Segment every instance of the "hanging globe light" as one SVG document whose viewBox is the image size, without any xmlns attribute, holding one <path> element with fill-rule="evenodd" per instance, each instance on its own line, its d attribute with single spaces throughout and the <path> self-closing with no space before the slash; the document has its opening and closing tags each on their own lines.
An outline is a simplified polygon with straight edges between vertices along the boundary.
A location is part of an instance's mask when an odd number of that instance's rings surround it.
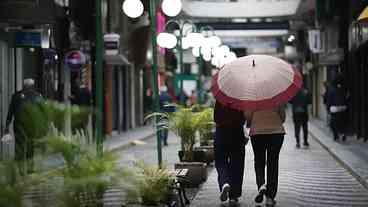
<svg viewBox="0 0 368 207">
<path fill-rule="evenodd" d="M 173 34 L 162 32 L 157 37 L 157 43 L 160 47 L 165 48 L 171 49 L 175 47 L 177 43 L 177 38 Z"/>
<path fill-rule="evenodd" d="M 193 47 L 192 52 L 193 56 L 195 57 L 199 57 L 200 55 L 200 48 L 196 47 Z"/>
<path fill-rule="evenodd" d="M 162 11 L 168 16 L 172 17 L 176 16 L 180 13 L 182 8 L 182 4 L 181 0 L 163 0 L 162 5 Z"/>
<path fill-rule="evenodd" d="M 203 59 L 208 62 L 209 61 L 211 60 L 211 53 L 207 53 L 203 55 Z"/>
<path fill-rule="evenodd" d="M 187 37 L 183 37 L 182 40 L 182 49 L 185 50 L 189 48 L 190 46 L 190 44 Z"/>
<path fill-rule="evenodd" d="M 135 18 L 139 17 L 143 14 L 144 10 L 144 7 L 141 1 L 139 0 L 125 0 L 122 6 L 122 8 L 124 12 L 127 16 L 131 18 Z"/>
</svg>

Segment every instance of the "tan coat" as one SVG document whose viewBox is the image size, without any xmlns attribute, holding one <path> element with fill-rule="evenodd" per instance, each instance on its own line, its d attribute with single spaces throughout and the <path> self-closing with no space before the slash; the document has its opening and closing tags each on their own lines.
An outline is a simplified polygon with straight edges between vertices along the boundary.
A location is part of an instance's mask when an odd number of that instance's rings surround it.
<svg viewBox="0 0 368 207">
<path fill-rule="evenodd" d="M 285 134 L 285 130 L 283 126 L 286 116 L 284 107 L 282 107 L 272 110 L 265 110 L 250 112 L 244 112 L 245 118 L 246 116 L 247 123 L 250 127 L 250 135 L 267 134 Z"/>
</svg>

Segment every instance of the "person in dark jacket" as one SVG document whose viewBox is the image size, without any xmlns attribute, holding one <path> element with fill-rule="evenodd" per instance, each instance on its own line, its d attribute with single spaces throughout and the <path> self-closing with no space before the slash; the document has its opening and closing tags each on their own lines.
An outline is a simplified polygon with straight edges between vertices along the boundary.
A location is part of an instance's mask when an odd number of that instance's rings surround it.
<svg viewBox="0 0 368 207">
<path fill-rule="evenodd" d="M 292 107 L 292 112 L 294 125 L 295 129 L 296 145 L 297 148 L 300 148 L 300 129 L 303 128 L 303 132 L 304 140 L 303 145 L 307 147 L 309 146 L 308 139 L 308 124 L 309 118 L 308 111 L 308 107 L 311 103 L 311 98 L 310 94 L 308 90 L 304 88 L 300 91 L 297 94 L 291 101 Z"/>
<path fill-rule="evenodd" d="M 172 106 L 170 106 L 168 105 L 172 103 L 172 99 L 168 92 L 167 86 L 161 86 L 160 89 L 160 94 L 159 98 L 160 110 L 162 112 L 167 112 L 165 113 L 171 112 Z M 160 138 L 163 142 L 164 147 L 165 146 L 168 146 L 168 129 L 161 129 L 159 132 Z"/>
<path fill-rule="evenodd" d="M 25 111 L 28 104 L 36 104 L 40 103 L 43 99 L 40 93 L 37 92 L 34 88 L 34 79 L 25 79 L 23 89 L 19 91 L 12 95 L 11 101 L 8 112 L 6 122 L 6 126 L 5 131 L 9 134 L 9 126 L 14 119 L 13 125 L 13 129 L 15 140 L 15 160 L 19 162 L 27 162 L 27 171 L 30 172 L 33 170 L 33 162 L 34 150 L 33 137 L 29 137 L 25 132 L 26 131 L 22 123 L 22 116 L 24 116 Z M 20 173 L 25 173 L 23 168 Z M 33 117 L 28 117 L 31 119 Z"/>
<path fill-rule="evenodd" d="M 243 126 L 245 122 L 245 119 L 242 111 L 233 110 L 225 106 L 218 102 L 215 102 L 214 117 L 216 125 L 216 129 L 214 145 L 215 155 L 215 166 L 218 173 L 218 181 L 220 192 L 220 199 L 223 203 L 229 199 L 230 205 L 235 205 L 238 203 L 238 199 L 242 193 L 242 187 L 244 170 L 245 148 L 246 143 L 247 145 L 247 140 L 244 135 L 244 131 Z"/>
<path fill-rule="evenodd" d="M 342 136 L 342 140 L 345 141 L 346 139 L 346 125 L 345 121 L 346 119 L 347 101 L 347 97 L 345 89 L 344 89 L 341 81 L 339 80 L 335 80 L 329 90 L 329 92 L 327 96 L 327 106 L 331 115 L 331 117 L 330 126 L 333 133 L 334 141 L 338 141 L 341 134 Z"/>
</svg>

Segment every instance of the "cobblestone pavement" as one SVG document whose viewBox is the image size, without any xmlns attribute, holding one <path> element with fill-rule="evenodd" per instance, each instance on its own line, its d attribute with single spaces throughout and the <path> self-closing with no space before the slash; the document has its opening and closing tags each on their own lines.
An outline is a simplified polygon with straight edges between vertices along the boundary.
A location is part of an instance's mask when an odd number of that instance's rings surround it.
<svg viewBox="0 0 368 207">
<path fill-rule="evenodd" d="M 288 207 L 293 207 L 297 206 L 304 207 L 356 207 L 368 207 L 368 191 L 323 148 L 314 140 L 310 138 L 310 148 L 298 149 L 295 148 L 295 141 L 293 133 L 289 133 L 286 137 L 280 157 L 280 166 L 279 191 L 276 198 L 277 202 L 277 206 Z M 220 204 L 218 196 L 219 194 L 217 184 L 217 172 L 213 171 L 207 182 L 200 191 L 192 203 L 191 207 L 206 207 L 227 206 L 227 204 Z M 240 202 L 240 207 L 256 206 L 253 200 L 257 192 L 256 190 L 255 177 L 253 165 L 253 154 L 251 146 L 247 146 L 245 178 L 243 188 L 243 195 Z M 293 132 L 293 127 L 291 122 L 286 122 L 286 127 L 288 132 Z"/>
</svg>

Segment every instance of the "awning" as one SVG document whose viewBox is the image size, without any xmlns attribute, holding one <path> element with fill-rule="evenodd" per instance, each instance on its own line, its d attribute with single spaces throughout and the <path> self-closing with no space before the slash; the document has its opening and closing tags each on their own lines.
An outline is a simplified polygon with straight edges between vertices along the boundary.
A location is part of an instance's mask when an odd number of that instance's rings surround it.
<svg viewBox="0 0 368 207">
<path fill-rule="evenodd" d="M 105 55 L 104 58 L 105 62 L 106 60 L 106 64 L 111 65 L 129 65 L 131 64 L 127 58 L 123 55 L 121 54 L 117 54 L 119 55 Z"/>
<path fill-rule="evenodd" d="M 360 22 L 368 22 L 368 6 L 367 6 L 360 15 L 357 20 Z"/>
</svg>

